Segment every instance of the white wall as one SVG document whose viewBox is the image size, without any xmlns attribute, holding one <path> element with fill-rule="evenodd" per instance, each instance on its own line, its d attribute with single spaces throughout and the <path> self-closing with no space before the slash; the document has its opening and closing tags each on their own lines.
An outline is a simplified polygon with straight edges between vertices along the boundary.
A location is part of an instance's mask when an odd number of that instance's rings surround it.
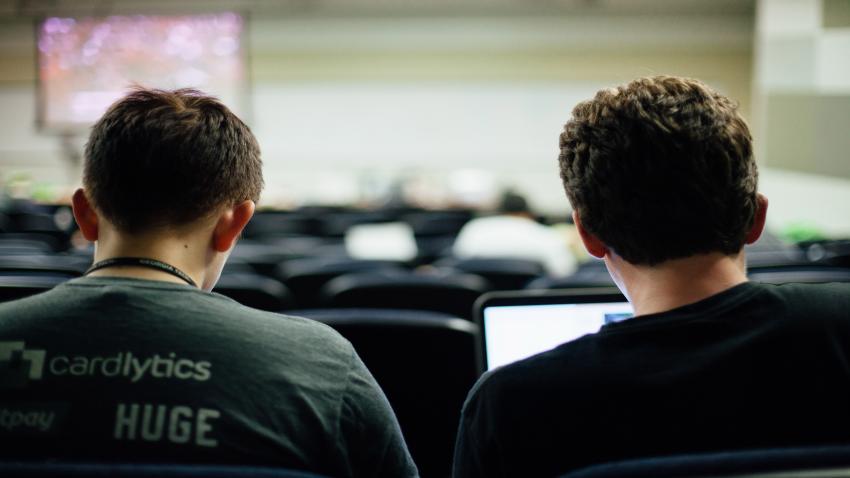
<svg viewBox="0 0 850 478">
<path fill-rule="evenodd" d="M 565 208 L 557 171 L 558 135 L 572 105 L 592 95 L 599 87 L 589 84 L 528 83 L 403 83 L 347 82 L 343 83 L 312 83 L 259 86 L 254 90 L 256 133 L 262 142 L 269 185 L 289 195 L 309 201 L 330 198 L 348 200 L 369 197 L 370 191 L 399 176 L 425 176 L 437 195 L 448 196 L 452 172 L 461 169 L 478 169 L 497 184 L 520 186 L 530 194 L 530 200 L 538 206 L 558 210 Z"/>
<path fill-rule="evenodd" d="M 753 96 L 758 127 L 756 136 L 764 141 L 757 143 L 759 156 L 772 166 L 804 172 L 811 172 L 850 179 L 850 137 L 846 133 L 850 118 L 850 21 L 833 22 L 824 16 L 830 14 L 823 0 L 760 0 L 757 5 L 755 70 Z"/>
<path fill-rule="evenodd" d="M 772 230 L 778 232 L 800 225 L 818 230 L 829 237 L 850 237 L 850 180 L 845 179 L 779 169 L 761 168 L 760 189 L 769 199 L 768 218 L 768 227 Z"/>
<path fill-rule="evenodd" d="M 753 92 L 756 151 L 763 165 L 761 187 L 770 199 L 769 224 L 780 230 L 795 224 L 805 224 L 835 236 L 850 237 L 850 138 L 847 134 L 850 116 L 850 26 L 829 26 L 824 0 L 758 0 L 756 10 L 755 51 Z"/>
<path fill-rule="evenodd" d="M 515 186 L 530 196 L 532 204 L 549 212 L 566 213 L 567 205 L 557 177 L 557 137 L 573 105 L 601 88 L 642 76 L 665 73 L 700 77 L 741 101 L 745 115 L 749 108 L 752 18 L 738 12 L 727 15 L 580 15 L 501 17 L 265 17 L 250 18 L 248 44 L 252 84 L 247 118 L 264 149 L 267 181 L 266 201 L 284 204 L 309 201 L 353 201 L 382 188 L 400 174 L 420 176 L 422 190 L 433 191 L 434 200 L 444 199 L 450 189 L 474 176 L 467 170 L 478 170 L 492 186 Z M 0 27 L 0 175 L 22 174 L 59 186 L 74 184 L 79 174 L 62 163 L 59 140 L 34 131 L 35 65 L 31 20 L 6 20 Z M 465 171 L 458 180 L 453 172 Z"/>
</svg>

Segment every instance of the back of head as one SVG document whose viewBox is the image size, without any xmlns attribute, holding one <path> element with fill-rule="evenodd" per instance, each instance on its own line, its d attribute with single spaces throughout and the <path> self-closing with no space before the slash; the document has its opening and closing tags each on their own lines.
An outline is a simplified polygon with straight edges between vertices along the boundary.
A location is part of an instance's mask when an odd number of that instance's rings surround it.
<svg viewBox="0 0 850 478">
<path fill-rule="evenodd" d="M 512 191 L 505 191 L 500 198 L 500 203 L 498 209 L 500 213 L 507 214 L 532 214 L 525 198 L 521 195 Z"/>
<path fill-rule="evenodd" d="M 86 145 L 83 182 L 90 198 L 99 212 L 121 231 L 136 232 L 144 229 L 185 225 L 213 214 L 221 208 L 246 200 L 257 201 L 263 186 L 262 169 L 259 146 L 249 128 L 225 106 L 216 99 L 191 88 L 171 91 L 137 88 L 114 104 L 94 126 Z"/>
<path fill-rule="evenodd" d="M 753 223 L 757 207 L 757 174 L 748 127 L 737 111 L 735 103 L 697 80 L 660 76 L 639 79 L 620 87 L 599 91 L 593 99 L 577 105 L 560 138 L 560 170 L 565 190 L 584 227 L 625 260 L 634 264 L 653 265 L 667 260 L 712 252 L 734 255 L 743 247 L 746 235 Z"/>
</svg>

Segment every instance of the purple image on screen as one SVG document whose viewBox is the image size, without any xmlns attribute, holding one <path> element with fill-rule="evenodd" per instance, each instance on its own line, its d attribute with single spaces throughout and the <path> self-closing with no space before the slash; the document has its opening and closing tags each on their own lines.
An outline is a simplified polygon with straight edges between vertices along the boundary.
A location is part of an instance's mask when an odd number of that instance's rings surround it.
<svg viewBox="0 0 850 478">
<path fill-rule="evenodd" d="M 239 98 L 245 82 L 244 56 L 242 50 L 243 19 L 234 13 L 217 14 L 185 16 L 112 16 L 104 18 L 47 18 L 41 23 L 38 34 L 40 89 L 42 104 L 42 122 L 49 127 L 87 126 L 96 120 L 114 100 L 124 94 L 129 86 L 136 84 L 147 87 L 168 88 L 194 87 L 215 95 L 238 109 Z"/>
</svg>

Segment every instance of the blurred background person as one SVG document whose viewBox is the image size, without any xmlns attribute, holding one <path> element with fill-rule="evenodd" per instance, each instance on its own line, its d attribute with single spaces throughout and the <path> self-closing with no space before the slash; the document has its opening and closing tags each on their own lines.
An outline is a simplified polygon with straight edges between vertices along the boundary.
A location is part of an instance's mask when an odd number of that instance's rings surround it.
<svg viewBox="0 0 850 478">
<path fill-rule="evenodd" d="M 502 194 L 496 215 L 481 217 L 469 221 L 460 231 L 452 248 L 453 255 L 458 258 L 512 258 L 536 261 L 543 265 L 547 273 L 556 276 L 566 276 L 575 271 L 577 262 L 570 250 L 565 232 L 539 223 L 530 209 L 527 200 L 521 195 L 508 189 Z"/>
</svg>

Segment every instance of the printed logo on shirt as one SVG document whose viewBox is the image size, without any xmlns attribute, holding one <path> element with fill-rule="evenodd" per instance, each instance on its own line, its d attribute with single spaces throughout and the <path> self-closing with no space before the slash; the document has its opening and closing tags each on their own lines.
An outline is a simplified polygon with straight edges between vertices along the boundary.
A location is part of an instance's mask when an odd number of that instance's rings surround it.
<svg viewBox="0 0 850 478">
<path fill-rule="evenodd" d="M 190 444 L 201 447 L 218 447 L 218 441 L 214 436 L 214 424 L 221 416 L 220 411 L 216 409 L 146 403 L 118 403 L 114 428 L 114 439 L 130 441 L 165 442 L 176 444 Z"/>
<path fill-rule="evenodd" d="M 46 351 L 37 349 L 26 349 L 24 341 L 0 341 L 0 389 L 7 389 L 24 388 L 32 380 L 42 380 Z"/>
<path fill-rule="evenodd" d="M 162 379 L 192 380 L 201 382 L 210 380 L 212 364 L 208 361 L 199 361 L 178 357 L 176 353 L 160 354 L 144 357 L 137 356 L 128 351 L 109 356 L 63 355 L 47 356 L 46 350 L 36 349 L 26 349 L 24 341 L 0 342 L 0 389 L 16 389 L 25 388 L 32 380 L 42 380 L 45 376 L 68 377 L 90 377 L 123 378 L 135 383 L 145 378 Z"/>
<path fill-rule="evenodd" d="M 31 435 L 51 434 L 57 431 L 68 412 L 69 407 L 67 403 L 0 403 L 0 435 L 6 434 Z"/>
<path fill-rule="evenodd" d="M 144 358 L 135 356 L 132 352 L 127 351 L 108 357 L 68 356 L 62 355 L 51 358 L 48 362 L 48 370 L 50 374 L 57 376 L 100 376 L 109 378 L 118 377 L 128 378 L 133 384 L 146 377 L 157 379 L 171 379 L 205 381 L 211 379 L 211 368 L 212 364 L 208 361 L 195 361 L 184 358 L 178 358 L 176 354 L 172 352 L 167 355 L 156 354 L 150 357 Z"/>
</svg>

